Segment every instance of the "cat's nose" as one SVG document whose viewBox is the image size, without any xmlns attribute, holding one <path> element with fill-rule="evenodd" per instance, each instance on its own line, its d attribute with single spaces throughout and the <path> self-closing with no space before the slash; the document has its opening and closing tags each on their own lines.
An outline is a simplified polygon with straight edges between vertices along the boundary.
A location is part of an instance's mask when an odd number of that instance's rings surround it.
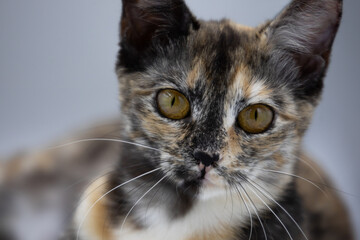
<svg viewBox="0 0 360 240">
<path fill-rule="evenodd" d="M 193 154 L 195 159 L 200 163 L 201 163 L 207 167 L 211 165 L 215 162 L 219 160 L 219 154 L 206 152 L 201 150 L 196 149 Z"/>
</svg>

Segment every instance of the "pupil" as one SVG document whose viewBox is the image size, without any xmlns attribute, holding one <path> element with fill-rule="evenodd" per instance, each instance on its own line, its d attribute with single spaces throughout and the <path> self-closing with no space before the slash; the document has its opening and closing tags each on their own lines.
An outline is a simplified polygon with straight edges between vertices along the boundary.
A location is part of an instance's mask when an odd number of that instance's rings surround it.
<svg viewBox="0 0 360 240">
<path fill-rule="evenodd" d="M 258 110 L 256 108 L 255 113 L 255 120 L 257 120 L 258 116 Z"/>
<path fill-rule="evenodd" d="M 175 102 L 175 98 L 174 96 L 171 103 L 171 108 L 174 104 Z"/>
</svg>

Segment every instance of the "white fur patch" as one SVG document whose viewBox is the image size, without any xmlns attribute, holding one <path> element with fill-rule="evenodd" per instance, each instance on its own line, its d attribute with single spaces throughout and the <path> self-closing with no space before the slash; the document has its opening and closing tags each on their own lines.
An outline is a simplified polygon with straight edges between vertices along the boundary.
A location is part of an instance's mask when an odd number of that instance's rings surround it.
<svg viewBox="0 0 360 240">
<path fill-rule="evenodd" d="M 244 74 L 240 73 L 238 73 L 235 78 L 232 86 L 230 87 L 226 97 L 225 104 L 226 113 L 224 117 L 224 125 L 225 129 L 227 129 L 231 128 L 236 120 L 237 112 L 237 107 L 235 103 L 242 98 L 243 98 L 244 92 L 247 89 L 244 89 L 244 84 L 245 78 Z"/>
<path fill-rule="evenodd" d="M 274 202 L 266 197 L 248 184 L 243 184 L 243 187 L 238 187 L 239 191 L 232 190 L 231 192 L 223 186 L 216 185 L 209 181 L 201 191 L 196 201 L 189 212 L 184 216 L 174 220 L 168 217 L 167 210 L 161 207 L 155 207 L 139 204 L 135 207 L 133 212 L 135 216 L 145 227 L 141 229 L 136 229 L 129 218 L 121 229 L 123 221 L 121 219 L 115 228 L 110 230 L 112 238 L 106 238 L 106 240 L 138 240 L 142 239 L 151 240 L 185 240 L 200 236 L 219 233 L 225 235 L 229 233 L 232 227 L 239 229 L 242 225 L 250 223 L 250 214 L 253 219 L 259 218 L 254 211 L 261 212 L 269 206 L 273 206 Z M 86 216 L 86 220 L 81 226 L 80 235 L 80 239 L 95 240 L 101 240 L 101 236 L 94 234 L 93 224 L 99 224 L 104 220 L 93 211 L 88 213 L 89 208 L 93 206 L 94 201 L 103 194 L 104 188 L 96 188 L 103 184 L 106 179 L 100 179 L 85 192 L 86 200 L 81 203 L 75 216 L 76 225 L 78 228 Z M 282 187 L 277 187 L 258 181 L 259 186 L 269 192 L 274 196 L 278 196 Z M 281 175 L 277 178 L 282 178 L 281 183 L 289 182 L 290 176 Z M 260 170 L 255 170 L 253 174 L 258 175 L 264 172 Z M 88 196 L 89 192 L 95 194 L 93 197 Z M 289 171 L 289 165 L 284 171 Z M 244 195 L 243 188 L 248 193 Z M 252 179 L 251 182 L 256 182 L 256 179 Z M 106 197 L 102 200 L 106 201 Z"/>
<path fill-rule="evenodd" d="M 143 209 L 137 213 L 144 218 L 144 222 L 148 227 L 144 230 L 135 230 L 130 227 L 124 227 L 121 232 L 119 225 L 119 229 L 115 230 L 114 240 L 126 239 L 127 240 L 137 240 L 141 239 L 152 240 L 163 240 L 161 239 L 181 240 L 188 239 L 202 233 L 209 233 L 209 231 L 220 232 L 236 223 L 236 226 L 249 221 L 249 214 L 245 206 L 239 196 L 234 191 L 232 195 L 224 190 L 208 188 L 205 188 L 198 200 L 192 208 L 190 212 L 183 217 L 175 220 L 170 220 L 163 208 L 155 208 Z"/>
</svg>

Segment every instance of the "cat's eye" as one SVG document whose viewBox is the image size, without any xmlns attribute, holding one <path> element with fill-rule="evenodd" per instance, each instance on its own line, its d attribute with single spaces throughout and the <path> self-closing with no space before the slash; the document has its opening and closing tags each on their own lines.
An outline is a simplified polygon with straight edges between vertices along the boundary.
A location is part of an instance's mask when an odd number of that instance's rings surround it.
<svg viewBox="0 0 360 240">
<path fill-rule="evenodd" d="M 159 92 L 157 96 L 157 102 L 158 108 L 161 114 L 168 118 L 176 120 L 186 118 L 190 111 L 190 104 L 187 98 L 181 93 L 175 90 L 171 89 L 164 89 Z"/>
<path fill-rule="evenodd" d="M 264 132 L 269 129 L 273 121 L 274 115 L 273 109 L 268 106 L 263 104 L 256 104 L 247 107 L 240 112 L 238 116 L 238 123 L 241 128 L 245 131 L 249 133 L 255 134 Z"/>
</svg>

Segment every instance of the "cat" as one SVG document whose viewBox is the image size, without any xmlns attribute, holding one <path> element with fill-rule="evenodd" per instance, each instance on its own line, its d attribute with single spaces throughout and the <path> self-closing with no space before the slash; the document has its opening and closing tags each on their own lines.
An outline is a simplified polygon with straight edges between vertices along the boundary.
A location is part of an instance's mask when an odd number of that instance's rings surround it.
<svg viewBox="0 0 360 240">
<path fill-rule="evenodd" d="M 111 160 L 104 160 L 102 168 L 110 162 L 115 164 L 108 174 L 102 175 L 98 171 L 98 178 L 87 187 L 76 210 L 69 230 L 62 239 L 81 240 L 133 240 L 144 239 L 151 240 L 170 239 L 174 240 L 321 239 L 353 239 L 352 232 L 345 208 L 336 194 L 325 190 L 330 184 L 320 169 L 312 172 L 314 164 L 302 151 L 301 142 L 322 92 L 323 82 L 330 60 L 331 50 L 340 23 L 342 12 L 342 0 L 294 0 L 272 20 L 254 28 L 243 26 L 229 20 L 205 21 L 197 19 L 191 12 L 183 0 L 122 0 L 122 14 L 120 26 L 120 47 L 116 68 L 119 84 L 122 119 L 116 126 L 122 146 L 112 150 Z M 95 162 L 101 164 L 106 147 L 100 145 L 94 153 L 101 149 L 101 153 Z M 92 156 L 80 157 L 91 163 Z"/>
<path fill-rule="evenodd" d="M 100 179 L 89 187 L 85 194 L 91 196 L 81 203 L 75 215 L 76 239 L 281 239 L 340 239 L 340 236 L 324 237 L 326 233 L 314 230 L 317 223 L 312 219 L 294 177 L 302 157 L 301 140 L 309 124 L 313 111 L 319 100 L 326 71 L 329 63 L 332 45 L 340 22 L 342 11 L 342 0 L 294 0 L 275 18 L 256 28 L 245 27 L 227 20 L 215 21 L 198 21 L 182 0 L 133 1 L 123 0 L 120 49 L 116 66 L 120 89 L 120 98 L 125 129 L 122 137 L 127 140 L 142 144 L 148 147 L 130 146 L 121 151 L 116 170 L 108 176 Z M 350 239 L 350 234 L 341 238 Z"/>
</svg>

